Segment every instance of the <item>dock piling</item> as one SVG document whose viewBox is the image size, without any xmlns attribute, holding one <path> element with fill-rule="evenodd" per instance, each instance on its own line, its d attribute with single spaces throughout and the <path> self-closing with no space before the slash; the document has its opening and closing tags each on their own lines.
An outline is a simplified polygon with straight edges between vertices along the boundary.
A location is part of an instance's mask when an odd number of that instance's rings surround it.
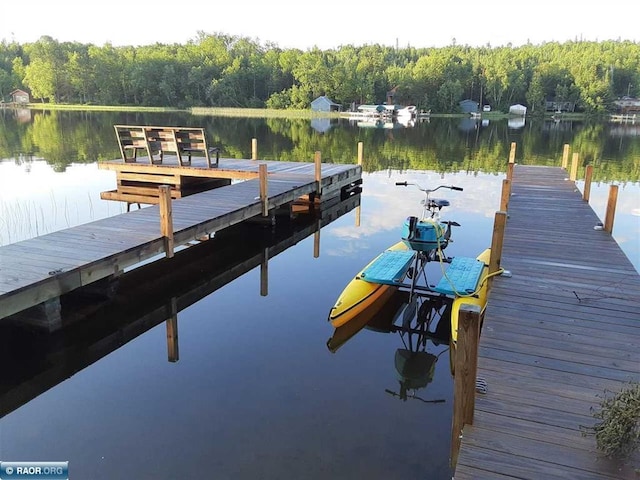
<svg viewBox="0 0 640 480">
<path fill-rule="evenodd" d="M 511 180 L 507 178 L 503 180 L 502 187 L 501 197 L 500 210 L 507 212 L 508 210 L 509 199 L 511 194 Z"/>
<path fill-rule="evenodd" d="M 491 274 L 498 271 L 500 267 L 506 223 L 507 217 L 507 213 L 504 211 L 499 211 L 495 213 L 493 231 L 491 246 L 491 251 L 489 267 L 489 274 Z"/>
<path fill-rule="evenodd" d="M 562 164 L 562 168 L 566 170 L 568 166 L 569 157 L 570 151 L 570 146 L 569 144 L 565 144 L 563 148 Z"/>
<path fill-rule="evenodd" d="M 363 163 L 363 142 L 358 142 L 358 143 L 357 164 L 361 166 Z"/>
<path fill-rule="evenodd" d="M 257 160 L 258 158 L 258 148 L 257 139 L 253 137 L 251 147 L 252 145 L 252 154 L 251 159 L 253 160 Z"/>
<path fill-rule="evenodd" d="M 263 163 L 259 165 L 259 180 L 260 196 L 260 200 L 262 204 L 262 216 L 264 217 L 268 216 L 268 181 L 267 164 Z"/>
<path fill-rule="evenodd" d="M 321 169 L 321 153 L 320 151 L 316 151 L 314 155 L 315 175 L 315 179 L 317 186 L 317 195 L 321 195 L 321 182 L 322 178 Z"/>
<path fill-rule="evenodd" d="M 516 150 L 517 146 L 516 142 L 512 142 L 510 148 L 509 163 L 515 163 Z"/>
<path fill-rule="evenodd" d="M 459 313 L 458 332 L 454 363 L 455 363 L 452 436 L 451 447 L 451 466 L 455 468 L 460 447 L 463 428 L 467 424 L 472 425 L 474 420 L 475 398 L 475 390 L 477 371 L 481 310 L 479 305 L 463 304 L 460 309 Z"/>
<path fill-rule="evenodd" d="M 618 185 L 610 185 L 609 193 L 605 217 L 604 228 L 605 231 L 611 234 L 613 229 L 614 220 L 618 194 Z"/>
<path fill-rule="evenodd" d="M 159 188 L 159 204 L 161 228 L 161 234 L 164 238 L 165 248 L 165 253 L 167 258 L 172 258 L 174 255 L 174 237 L 172 217 L 171 191 L 171 187 L 167 185 L 161 185 Z"/>
<path fill-rule="evenodd" d="M 583 193 L 583 200 L 589 203 L 591 185 L 593 172 L 593 167 L 592 165 L 588 165 L 585 170 L 585 181 Z"/>
<path fill-rule="evenodd" d="M 507 172 L 506 177 L 510 182 L 512 179 L 513 175 L 513 171 L 515 164 L 516 147 L 516 143 L 512 141 L 511 145 L 508 163 L 507 168 Z"/>
<path fill-rule="evenodd" d="M 576 151 L 576 153 L 573 153 L 572 158 L 571 164 L 570 179 L 571 181 L 575 181 L 577 178 L 577 172 L 579 160 L 579 155 Z"/>
</svg>

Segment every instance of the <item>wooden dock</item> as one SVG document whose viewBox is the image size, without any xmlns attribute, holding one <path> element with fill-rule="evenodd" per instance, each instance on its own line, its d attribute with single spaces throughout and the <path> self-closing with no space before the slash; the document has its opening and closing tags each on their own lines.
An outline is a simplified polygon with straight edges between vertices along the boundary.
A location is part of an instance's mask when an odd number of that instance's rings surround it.
<svg viewBox="0 0 640 480">
<path fill-rule="evenodd" d="M 640 381 L 640 276 L 613 238 L 607 232 L 593 229 L 600 221 L 561 168 L 515 166 L 501 265 L 512 273 L 512 278 L 497 277 L 493 283 L 480 340 L 478 376 L 487 382 L 487 394 L 476 394 L 474 422 L 464 428 L 454 479 L 638 479 L 635 469 L 640 468 L 640 451 L 625 462 L 608 460 L 599 453 L 594 436 L 583 436 L 581 427 L 595 425 L 591 408 L 598 409 L 606 390 L 617 393 L 630 381 Z"/>
<path fill-rule="evenodd" d="M 111 275 L 117 275 L 127 268 L 165 253 L 165 237 L 161 235 L 159 205 L 149 207 L 0 247 L 0 319 Z M 187 177 L 217 179 L 238 179 L 242 181 L 180 198 L 172 202 L 173 242 L 175 246 L 183 245 L 250 218 L 262 215 L 265 210 L 272 212 L 281 207 L 290 205 L 302 198 L 334 198 L 361 181 L 361 166 L 314 163 L 240 160 L 221 159 L 218 169 L 195 165 L 187 167 L 171 164 L 170 157 L 161 165 L 151 165 L 143 159 L 134 164 L 120 160 L 102 163 L 99 167 L 122 172 L 133 172 L 139 175 L 136 181 L 160 184 Z M 126 201 L 134 202 L 155 203 L 149 194 L 142 200 L 138 194 Z M 261 166 L 266 165 L 266 178 L 264 182 L 258 177 Z M 266 195 L 261 202 L 261 193 L 265 188 Z"/>
</svg>

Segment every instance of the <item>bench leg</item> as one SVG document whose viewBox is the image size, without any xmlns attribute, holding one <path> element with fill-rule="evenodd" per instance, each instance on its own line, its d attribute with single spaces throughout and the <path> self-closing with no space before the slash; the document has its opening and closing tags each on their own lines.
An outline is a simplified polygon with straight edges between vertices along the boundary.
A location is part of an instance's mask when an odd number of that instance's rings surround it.
<svg viewBox="0 0 640 480">
<path fill-rule="evenodd" d="M 150 153 L 151 157 L 150 158 L 150 163 L 155 164 L 162 164 L 163 160 L 163 151 L 161 150 L 159 151 Z M 156 159 L 154 155 L 158 154 L 158 158 Z"/>
<path fill-rule="evenodd" d="M 205 152 L 208 166 L 210 168 L 214 167 L 218 167 L 219 163 L 219 155 L 220 157 L 219 149 L 212 149 L 211 151 Z M 215 153 L 216 158 L 215 159 L 215 163 L 213 164 L 211 163 L 211 159 L 210 155 L 211 153 Z"/>
<path fill-rule="evenodd" d="M 134 148 L 127 148 L 123 149 L 123 159 L 125 163 L 133 163 L 137 161 L 137 148 L 133 147 Z M 128 151 L 131 150 L 132 152 L 129 157 L 128 155 L 127 157 L 127 151 Z"/>
</svg>

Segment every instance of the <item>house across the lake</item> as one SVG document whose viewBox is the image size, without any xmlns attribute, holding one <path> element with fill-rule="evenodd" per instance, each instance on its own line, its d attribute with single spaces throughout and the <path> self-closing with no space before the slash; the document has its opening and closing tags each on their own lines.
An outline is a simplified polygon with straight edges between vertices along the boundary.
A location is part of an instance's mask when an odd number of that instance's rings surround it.
<svg viewBox="0 0 640 480">
<path fill-rule="evenodd" d="M 640 113 L 640 101 L 639 99 L 627 96 L 625 96 L 613 102 L 617 111 L 617 112 L 624 115 L 635 114 Z"/>
<path fill-rule="evenodd" d="M 12 91 L 9 95 L 11 100 L 10 101 L 11 103 L 18 104 L 26 104 L 30 103 L 30 97 L 29 93 L 19 89 L 17 89 Z"/>
<path fill-rule="evenodd" d="M 342 110 L 342 105 L 334 103 L 332 100 L 325 96 L 320 96 L 311 102 L 311 107 L 312 111 L 325 112 L 338 112 Z"/>
<path fill-rule="evenodd" d="M 545 101 L 545 110 L 558 113 L 565 112 L 574 112 L 576 106 L 575 102 L 561 101 Z"/>
</svg>

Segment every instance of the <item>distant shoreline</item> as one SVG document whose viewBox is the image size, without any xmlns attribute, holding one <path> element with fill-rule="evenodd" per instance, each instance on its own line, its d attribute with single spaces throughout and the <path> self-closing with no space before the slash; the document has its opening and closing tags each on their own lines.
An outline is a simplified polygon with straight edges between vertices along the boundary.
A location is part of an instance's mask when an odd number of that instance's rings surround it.
<svg viewBox="0 0 640 480">
<path fill-rule="evenodd" d="M 97 111 L 130 112 L 183 112 L 195 115 L 205 115 L 239 117 L 268 118 L 298 118 L 302 119 L 321 118 L 343 118 L 346 112 L 319 112 L 308 110 L 292 110 L 218 107 L 197 107 L 181 108 L 137 106 L 82 105 L 73 104 L 47 104 L 29 103 L 22 107 L 34 110 L 69 111 Z M 525 118 L 549 118 L 565 120 L 608 119 L 611 114 L 602 114 L 598 115 L 570 112 L 557 113 L 553 112 L 546 112 L 542 114 L 528 114 Z M 501 112 L 479 112 L 483 119 L 499 119 L 518 118 L 519 116 Z M 435 118 L 463 118 L 471 116 L 466 113 L 432 113 L 428 116 Z"/>
</svg>

